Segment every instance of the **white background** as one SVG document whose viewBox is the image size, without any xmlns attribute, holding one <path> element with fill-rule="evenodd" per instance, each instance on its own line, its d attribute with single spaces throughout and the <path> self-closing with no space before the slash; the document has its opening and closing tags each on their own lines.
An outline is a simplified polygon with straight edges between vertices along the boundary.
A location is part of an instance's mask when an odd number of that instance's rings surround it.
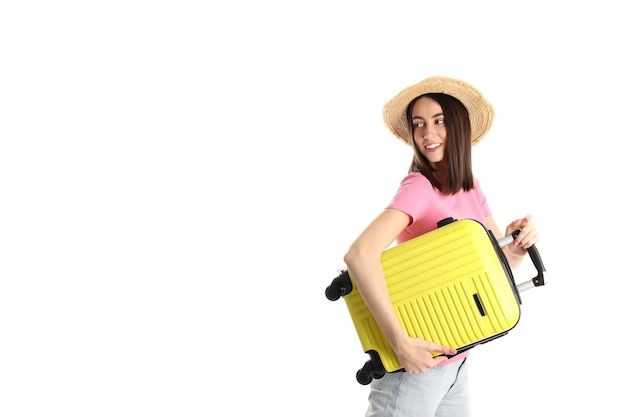
<svg viewBox="0 0 626 417">
<path fill-rule="evenodd" d="M 355 372 L 366 361 L 342 300 L 332 303 L 323 296 L 352 240 L 389 201 L 410 163 L 411 151 L 383 127 L 381 106 L 401 89 L 431 75 L 449 75 L 475 84 L 497 109 L 493 129 L 475 149 L 474 167 L 500 226 L 531 212 L 542 237 L 538 246 L 549 274 L 547 286 L 522 293 L 522 320 L 509 335 L 474 350 L 470 362 L 474 411 L 476 416 L 613 415 L 621 406 L 623 291 L 621 220 L 624 211 L 622 162 L 624 77 L 622 12 L 618 2 L 384 1 L 255 2 L 131 1 L 3 2 L 0 14 L 0 416 L 135 416 L 290 415 L 363 416 L 369 389 L 356 383 Z M 520 281 L 533 272 L 524 268 L 515 274 Z"/>
</svg>

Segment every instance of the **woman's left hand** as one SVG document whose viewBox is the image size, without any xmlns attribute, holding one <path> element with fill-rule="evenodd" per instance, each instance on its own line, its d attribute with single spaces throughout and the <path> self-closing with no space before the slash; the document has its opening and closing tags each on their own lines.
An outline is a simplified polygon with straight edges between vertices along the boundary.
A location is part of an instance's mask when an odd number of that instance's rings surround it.
<svg viewBox="0 0 626 417">
<path fill-rule="evenodd" d="M 506 235 L 510 235 L 517 230 L 521 230 L 511 245 L 512 250 L 517 253 L 513 248 L 527 249 L 537 242 L 539 238 L 538 233 L 534 225 L 531 221 L 532 216 L 529 214 L 522 218 L 511 222 L 506 228 Z"/>
</svg>

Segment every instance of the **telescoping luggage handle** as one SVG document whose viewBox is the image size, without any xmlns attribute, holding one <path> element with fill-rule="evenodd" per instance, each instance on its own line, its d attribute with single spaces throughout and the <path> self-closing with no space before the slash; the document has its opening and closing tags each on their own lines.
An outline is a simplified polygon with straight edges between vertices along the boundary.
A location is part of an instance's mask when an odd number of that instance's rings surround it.
<svg viewBox="0 0 626 417">
<path fill-rule="evenodd" d="M 534 244 L 526 250 L 534 266 L 537 273 L 537 276 L 529 280 L 516 285 L 519 292 L 524 291 L 531 288 L 545 285 L 546 281 L 545 275 L 546 271 L 537 247 Z M 520 232 L 520 230 L 516 230 L 515 232 L 498 240 L 498 243 L 501 248 L 511 244 Z"/>
</svg>

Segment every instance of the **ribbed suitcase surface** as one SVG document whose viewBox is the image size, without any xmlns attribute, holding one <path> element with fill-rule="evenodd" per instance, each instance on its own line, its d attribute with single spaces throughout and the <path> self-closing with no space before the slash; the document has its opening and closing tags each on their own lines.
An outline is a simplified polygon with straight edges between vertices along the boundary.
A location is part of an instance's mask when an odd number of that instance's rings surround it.
<svg viewBox="0 0 626 417">
<path fill-rule="evenodd" d="M 456 348 L 460 351 L 504 334 L 518 323 L 520 316 L 520 304 L 514 281 L 509 268 L 500 258 L 497 245 L 483 225 L 471 219 L 461 219 L 386 250 L 383 254 L 381 260 L 393 304 L 402 324 L 409 335 Z M 400 369 L 401 365 L 356 288 L 344 297 L 346 303 L 365 352 L 374 351 L 378 353 L 386 371 L 390 372 Z"/>
</svg>

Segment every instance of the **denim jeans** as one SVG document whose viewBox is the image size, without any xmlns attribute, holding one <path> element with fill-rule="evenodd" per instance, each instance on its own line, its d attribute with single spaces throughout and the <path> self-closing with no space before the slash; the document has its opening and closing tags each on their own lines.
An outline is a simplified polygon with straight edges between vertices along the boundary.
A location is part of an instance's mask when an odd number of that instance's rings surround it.
<svg viewBox="0 0 626 417">
<path fill-rule="evenodd" d="M 402 372 L 386 373 L 381 379 L 375 379 L 370 383 L 369 406 L 366 413 L 366 417 L 470 417 L 470 412 L 468 378 L 468 357 L 430 370 L 424 373 L 412 374 Z"/>
</svg>

